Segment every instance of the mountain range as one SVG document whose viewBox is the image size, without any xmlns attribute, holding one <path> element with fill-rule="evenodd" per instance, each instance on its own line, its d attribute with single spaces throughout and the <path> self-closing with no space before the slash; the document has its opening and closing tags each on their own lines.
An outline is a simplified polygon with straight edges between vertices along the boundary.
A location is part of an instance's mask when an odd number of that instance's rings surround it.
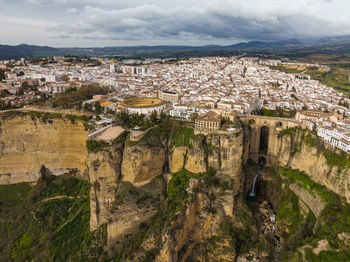
<svg viewBox="0 0 350 262">
<path fill-rule="evenodd" d="M 103 47 L 81 48 L 76 47 L 70 48 L 55 48 L 47 46 L 39 46 L 23 44 L 15 46 L 5 45 L 0 45 L 0 59 L 2 60 L 39 57 L 50 56 L 75 55 L 80 56 L 110 56 L 133 57 L 184 57 L 199 56 L 222 55 L 234 55 L 246 52 L 250 53 L 259 52 L 271 54 L 280 53 L 350 53 L 350 36 L 343 36 L 341 37 L 325 38 L 309 43 L 304 43 L 296 39 L 290 39 L 282 41 L 269 42 L 257 41 L 243 42 L 227 46 L 217 45 L 195 46 L 134 46 L 112 47 Z"/>
</svg>

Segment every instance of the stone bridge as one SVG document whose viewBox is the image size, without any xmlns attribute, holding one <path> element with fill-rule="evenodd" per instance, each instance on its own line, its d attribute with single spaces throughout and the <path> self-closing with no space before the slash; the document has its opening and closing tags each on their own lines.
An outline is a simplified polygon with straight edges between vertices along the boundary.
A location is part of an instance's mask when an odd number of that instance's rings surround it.
<svg viewBox="0 0 350 262">
<path fill-rule="evenodd" d="M 283 130 L 289 128 L 300 126 L 300 128 L 302 124 L 293 119 L 283 118 L 270 117 L 254 115 L 246 115 L 241 117 L 240 118 L 241 122 L 249 129 L 249 136 L 248 140 L 249 144 L 248 149 L 248 154 L 245 156 L 257 162 L 258 162 L 259 157 L 264 157 L 267 162 L 267 164 L 271 164 L 275 156 L 277 156 L 279 147 L 278 142 L 278 133 Z"/>
</svg>

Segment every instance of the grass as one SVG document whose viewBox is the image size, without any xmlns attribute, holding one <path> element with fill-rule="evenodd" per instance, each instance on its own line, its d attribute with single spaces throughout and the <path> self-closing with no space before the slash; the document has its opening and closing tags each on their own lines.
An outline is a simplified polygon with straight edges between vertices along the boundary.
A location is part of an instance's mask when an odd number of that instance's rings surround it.
<svg viewBox="0 0 350 262">
<path fill-rule="evenodd" d="M 151 129 L 138 141 L 131 141 L 129 136 L 126 138 L 125 143 L 127 146 L 131 147 L 139 145 L 145 145 L 151 147 L 155 147 L 164 146 L 169 136 L 170 130 L 168 127 L 158 126 L 156 126 Z"/>
<path fill-rule="evenodd" d="M 172 146 L 178 147 L 183 146 L 190 148 L 194 147 L 193 146 L 191 143 L 192 138 L 193 139 L 197 139 L 197 137 L 198 136 L 194 135 L 194 130 L 191 128 L 184 127 L 180 126 L 174 126 L 172 132 L 171 142 Z"/>
<path fill-rule="evenodd" d="M 39 201 L 48 198 L 56 196 L 85 197 L 89 196 L 89 186 L 88 182 L 70 175 L 64 175 L 59 177 L 49 174 L 44 174 L 38 181 L 36 187 L 33 188 L 28 198 L 34 201 Z"/>
<path fill-rule="evenodd" d="M 96 152 L 104 150 L 107 147 L 111 145 L 107 142 L 103 141 L 91 140 L 87 140 L 86 143 L 86 147 L 89 153 L 96 153 Z"/>
<path fill-rule="evenodd" d="M 124 143 L 125 140 L 128 134 L 128 132 L 127 131 L 123 131 L 123 133 L 122 133 L 116 138 L 112 141 L 112 144 L 119 144 Z"/>
<path fill-rule="evenodd" d="M 339 196 L 329 190 L 325 187 L 314 182 L 305 173 L 281 167 L 278 170 L 280 175 L 284 178 L 283 183 L 297 183 L 307 190 L 311 193 L 320 196 L 327 204 L 325 208 L 317 219 L 313 215 L 311 218 L 311 212 L 305 219 L 301 214 L 298 204 L 299 200 L 297 196 L 288 189 L 288 186 L 284 186 L 284 191 L 279 184 L 281 194 L 279 196 L 282 201 L 277 208 L 277 215 L 276 222 L 283 227 L 287 226 L 289 230 L 290 234 L 287 236 L 289 240 L 284 246 L 289 248 L 286 252 L 282 252 L 286 259 L 282 261 L 299 261 L 291 259 L 299 257 L 296 251 L 298 247 L 309 245 L 316 247 L 319 240 L 327 239 L 331 249 L 327 251 L 323 251 L 318 255 L 314 254 L 311 249 L 305 248 L 305 258 L 309 261 L 350 261 L 350 249 L 345 241 L 339 239 L 338 234 L 345 232 L 350 233 L 350 205 L 342 200 Z M 275 181 L 279 177 L 274 177 Z M 302 227 L 306 227 L 302 231 Z"/>
<path fill-rule="evenodd" d="M 315 182 L 307 175 L 303 172 L 298 171 L 287 168 L 280 167 L 279 171 L 282 176 L 288 179 L 290 183 L 292 183 L 299 182 L 303 188 L 313 194 L 315 193 L 321 197 L 325 202 L 331 205 L 333 205 L 337 202 L 341 200 L 340 199 L 338 195 L 328 190 L 326 187 Z"/>
<path fill-rule="evenodd" d="M 325 149 L 324 154 L 325 157 L 328 165 L 332 167 L 337 166 L 335 167 L 346 168 L 350 168 L 350 158 L 348 154 L 342 151 L 340 154 L 339 152 L 339 154 L 329 149 Z"/>
<path fill-rule="evenodd" d="M 48 173 L 32 188 L 26 184 L 20 184 L 4 186 L 0 186 L 0 218 L 2 225 L 0 228 L 0 261 L 7 261 L 11 260 L 20 261 L 94 261 L 96 257 L 103 259 L 106 255 L 101 248 L 94 249 L 93 246 L 102 246 L 103 242 L 99 244 L 94 236 L 104 232 L 105 228 L 100 229 L 94 233 L 90 232 L 89 223 L 90 218 L 89 185 L 87 182 L 69 175 L 58 177 L 53 176 Z M 67 195 L 73 198 L 62 198 L 45 201 L 41 200 L 50 197 Z"/>
</svg>

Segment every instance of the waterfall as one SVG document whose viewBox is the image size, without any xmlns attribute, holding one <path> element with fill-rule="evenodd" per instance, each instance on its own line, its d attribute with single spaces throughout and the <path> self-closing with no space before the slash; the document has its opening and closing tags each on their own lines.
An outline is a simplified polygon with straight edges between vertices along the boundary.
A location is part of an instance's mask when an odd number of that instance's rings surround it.
<svg viewBox="0 0 350 262">
<path fill-rule="evenodd" d="M 259 173 L 254 177 L 252 189 L 250 195 L 249 193 L 249 197 L 255 197 L 255 187 L 258 176 Z"/>
</svg>

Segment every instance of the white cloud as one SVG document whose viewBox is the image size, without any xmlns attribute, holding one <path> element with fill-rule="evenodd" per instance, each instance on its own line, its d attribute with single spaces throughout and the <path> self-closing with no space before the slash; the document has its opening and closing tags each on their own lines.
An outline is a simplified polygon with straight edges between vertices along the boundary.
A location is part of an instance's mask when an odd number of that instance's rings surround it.
<svg viewBox="0 0 350 262">
<path fill-rule="evenodd" d="M 155 0 L 144 1 L 140 0 L 131 1 L 127 0 L 74 0 L 15 0 L 4 4 L 3 12 L 0 10 L 1 16 L 13 8 L 13 19 L 9 19 L 2 24 L 6 27 L 17 26 L 20 30 L 20 24 L 16 23 L 16 17 L 24 17 L 29 21 L 44 20 L 44 24 L 33 26 L 39 39 L 48 39 L 54 36 L 72 36 L 68 38 L 61 37 L 62 44 L 65 38 L 68 44 L 76 40 L 76 45 L 84 45 L 96 38 L 96 43 L 105 43 L 101 40 L 117 44 L 124 43 L 137 44 L 141 41 L 170 44 L 175 42 L 184 44 L 203 43 L 230 43 L 242 40 L 278 40 L 290 38 L 306 39 L 330 36 L 350 34 L 350 20 L 348 12 L 350 4 L 347 0 L 266 0 L 262 1 L 250 0 L 215 0 L 210 2 L 197 0 L 177 0 L 173 1 Z M 3 36 L 10 38 L 15 37 L 12 33 L 2 30 Z M 29 31 L 30 22 L 23 25 Z M 21 2 L 21 11 L 15 8 Z M 50 29 L 48 34 L 45 28 Z"/>
</svg>

